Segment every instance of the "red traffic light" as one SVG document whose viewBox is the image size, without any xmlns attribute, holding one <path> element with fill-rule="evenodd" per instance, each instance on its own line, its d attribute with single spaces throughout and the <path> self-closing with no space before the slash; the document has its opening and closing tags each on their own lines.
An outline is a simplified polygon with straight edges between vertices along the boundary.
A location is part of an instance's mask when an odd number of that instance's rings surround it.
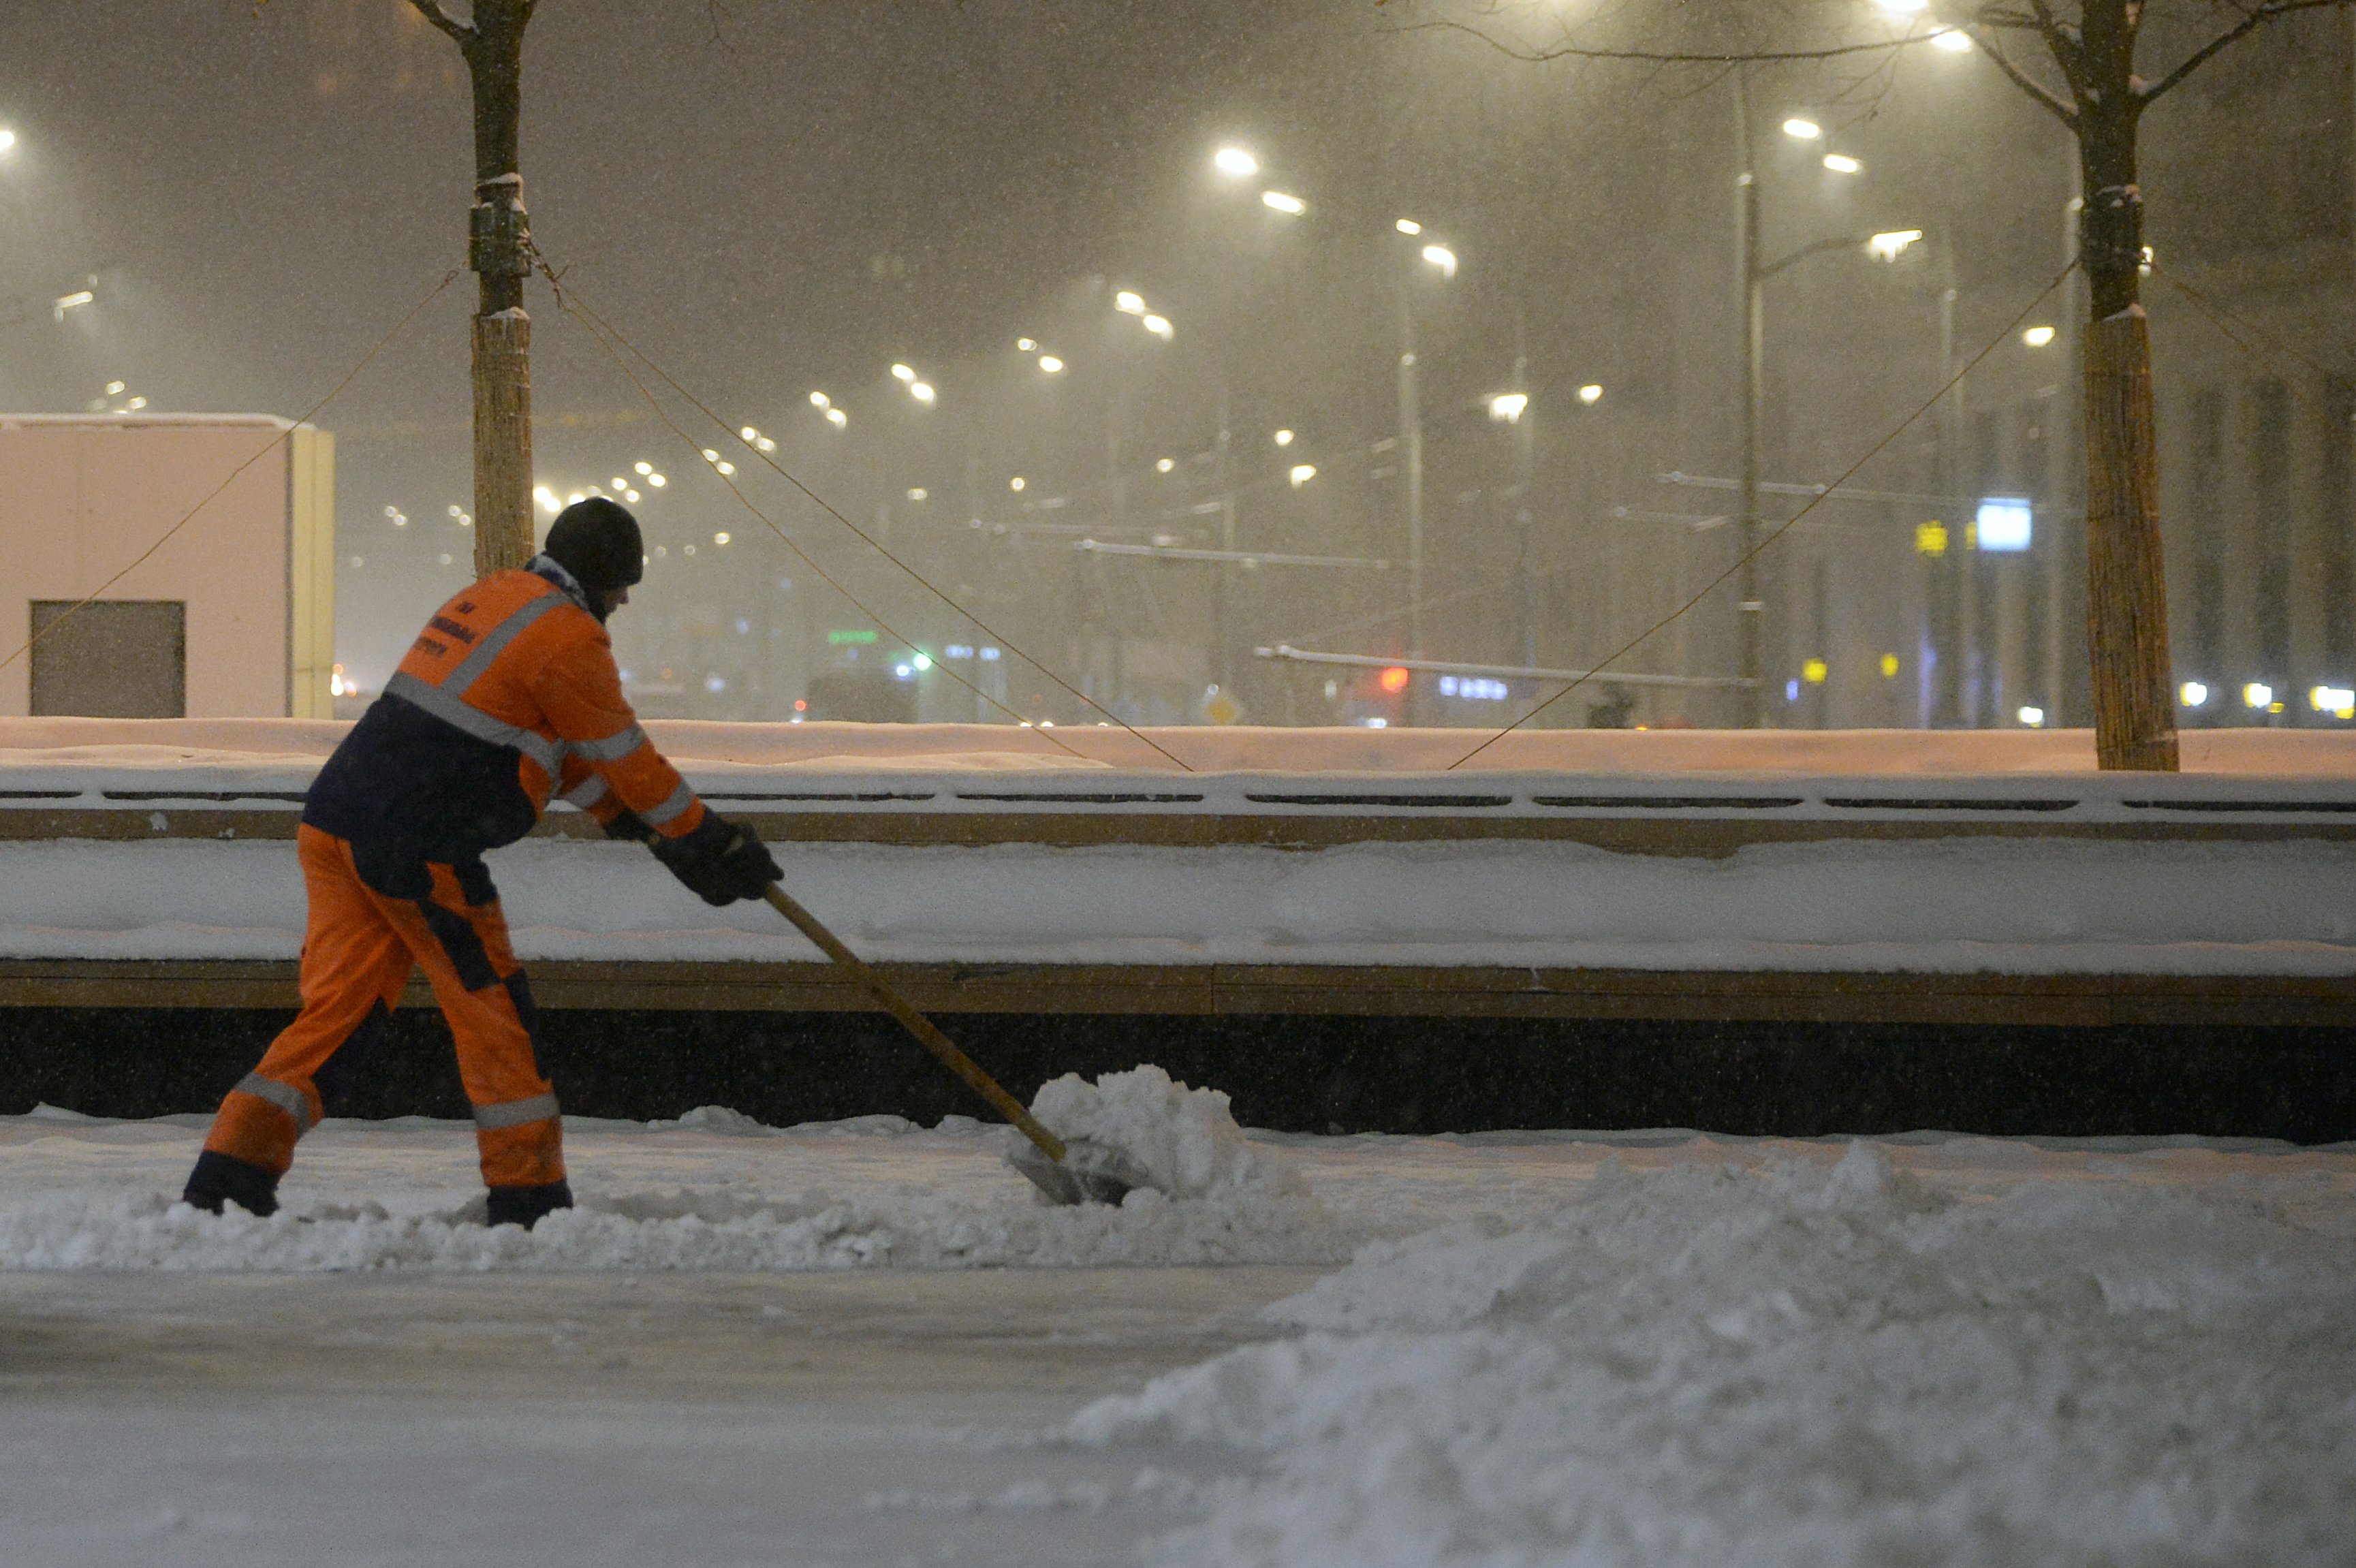
<svg viewBox="0 0 2356 1568">
<path fill-rule="evenodd" d="M 1383 670 L 1378 678 L 1378 683 L 1385 692 L 1394 694 L 1401 693 L 1408 686 L 1411 677 L 1411 671 L 1404 666 L 1392 666 Z"/>
</svg>

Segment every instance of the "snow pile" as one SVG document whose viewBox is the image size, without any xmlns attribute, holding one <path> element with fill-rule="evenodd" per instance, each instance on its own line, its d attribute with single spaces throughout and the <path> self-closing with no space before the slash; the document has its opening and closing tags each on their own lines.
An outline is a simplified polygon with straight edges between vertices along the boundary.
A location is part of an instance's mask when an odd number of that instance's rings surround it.
<svg viewBox="0 0 2356 1568">
<path fill-rule="evenodd" d="M 1190 1088 L 1153 1064 L 1087 1081 L 1071 1073 L 1042 1086 L 1030 1108 L 1038 1120 L 1065 1140 L 1086 1140 L 1125 1154 L 1161 1192 L 1176 1198 L 1307 1198 L 1309 1187 L 1295 1166 L 1273 1148 L 1249 1144 L 1231 1113 L 1229 1097 L 1221 1090 Z"/>
<path fill-rule="evenodd" d="M 2152 1189 L 2032 1184 L 1979 1204 L 1938 1197 L 1862 1144 L 1829 1172 L 1793 1163 L 1762 1173 L 1686 1169 L 1637 1177 L 1609 1165 L 1586 1196 L 1543 1224 L 1510 1232 L 1460 1226 L 1365 1250 L 1349 1269 L 1269 1311 L 1308 1334 L 1237 1351 L 1087 1409 L 1068 1428 L 1078 1441 L 1205 1441 L 1268 1456 L 1265 1476 L 1220 1498 L 1208 1522 L 1162 1542 L 1164 1562 L 1230 1564 L 1734 1564 L 2340 1562 L 2356 1532 L 2356 1247 L 2240 1208 Z"/>
<path fill-rule="evenodd" d="M 419 1271 L 798 1271 L 877 1267 L 929 1269 L 1256 1263 L 1340 1264 L 1370 1232 L 1328 1215 L 1288 1161 L 1244 1143 L 1222 1096 L 1187 1090 L 1152 1068 L 1110 1079 L 1111 1123 L 1138 1129 L 1150 1123 L 1133 1079 L 1162 1085 L 1163 1136 L 1153 1155 L 1183 1196 L 1143 1189 L 1117 1207 L 1045 1208 L 998 1159 L 1013 1131 L 954 1115 L 928 1132 L 896 1115 L 873 1115 L 780 1130 L 712 1105 L 653 1124 L 567 1119 L 576 1208 L 544 1218 L 534 1230 L 487 1227 L 468 1124 L 407 1118 L 386 1124 L 330 1120 L 305 1140 L 276 1216 L 207 1215 L 173 1201 L 207 1119 L 112 1124 L 57 1112 L 21 1122 L 60 1128 L 49 1145 L 7 1139 L 0 1164 L 0 1270 L 142 1269 L 206 1272 Z M 143 1175 L 114 1174 L 136 1157 Z"/>
</svg>

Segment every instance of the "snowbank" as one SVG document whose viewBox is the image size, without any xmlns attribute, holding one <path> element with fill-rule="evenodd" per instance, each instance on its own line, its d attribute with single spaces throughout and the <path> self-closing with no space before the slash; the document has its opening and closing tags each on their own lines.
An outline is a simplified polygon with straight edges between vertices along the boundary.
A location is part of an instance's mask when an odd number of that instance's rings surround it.
<svg viewBox="0 0 2356 1568">
<path fill-rule="evenodd" d="M 1304 854 L 1258 848 L 1004 845 L 975 848 L 809 843 L 774 845 L 790 888 L 867 958 L 957 962 L 1399 964 L 1680 969 L 2332 975 L 2356 973 L 2356 844 L 1987 839 L 1753 845 L 1724 859 L 1629 855 L 1567 843 L 1364 843 Z M 302 885 L 291 842 L 0 842 L 0 958 L 294 959 L 305 923 Z M 711 910 L 630 844 L 532 839 L 489 857 L 524 960 L 815 960 L 817 952 L 758 903 Z"/>
<path fill-rule="evenodd" d="M 1184 1198 L 1141 1190 L 1120 1207 L 1044 1208 L 999 1158 L 1012 1130 L 955 1116 L 930 1132 L 891 1115 L 785 1130 L 766 1128 L 734 1111 L 708 1106 L 674 1121 L 644 1125 L 567 1119 L 577 1208 L 547 1217 L 532 1230 L 486 1228 L 468 1124 L 407 1117 L 391 1124 L 329 1121 L 303 1142 L 277 1216 L 207 1215 L 174 1202 L 207 1118 L 112 1124 L 53 1110 L 0 1121 L 0 1270 L 148 1269 L 204 1272 L 421 1271 L 800 1271 L 884 1266 L 931 1269 L 1342 1262 L 1366 1232 L 1336 1223 L 1274 1151 L 1248 1151 L 1228 1167 L 1255 1174 Z M 128 1175 L 110 1167 L 141 1153 Z"/>
<path fill-rule="evenodd" d="M 1466 764 L 1469 768 L 1628 774 L 1710 771 L 1828 774 L 2088 773 L 2095 768 L 2091 730 L 1609 731 L 1582 729 L 1515 731 Z M 1043 731 L 1007 725 L 762 724 L 650 719 L 646 726 L 659 749 L 681 763 L 875 765 L 897 768 L 916 760 L 968 766 L 1102 767 L 1176 771 L 1167 756 L 1125 731 L 1091 725 Z M 1141 733 L 1196 771 L 1414 772 L 1448 768 L 1495 732 L 1485 730 L 1187 726 L 1147 729 Z M 0 754 L 12 767 L 44 751 L 73 748 L 86 766 L 101 748 L 155 748 L 325 757 L 348 722 L 268 718 L 150 720 L 0 717 Z M 2356 730 L 2245 728 L 2183 731 L 2179 739 L 2187 771 L 2286 777 L 2356 777 Z"/>
<path fill-rule="evenodd" d="M 1269 1310 L 1301 1337 L 1237 1351 L 1085 1410 L 1067 1429 L 1076 1442 L 1204 1442 L 1264 1457 L 1258 1481 L 1220 1494 L 1209 1521 L 1164 1543 L 1162 1562 L 1229 1565 L 1726 1564 L 2340 1562 L 2356 1532 L 2356 1241 L 2295 1228 L 2255 1207 L 2133 1187 L 2029 1184 L 1984 1202 L 1943 1197 L 1861 1144 L 1832 1169 L 1604 1171 L 1582 1197 L 1534 1227 L 1458 1226 L 1365 1251 L 1349 1269 Z"/>
</svg>

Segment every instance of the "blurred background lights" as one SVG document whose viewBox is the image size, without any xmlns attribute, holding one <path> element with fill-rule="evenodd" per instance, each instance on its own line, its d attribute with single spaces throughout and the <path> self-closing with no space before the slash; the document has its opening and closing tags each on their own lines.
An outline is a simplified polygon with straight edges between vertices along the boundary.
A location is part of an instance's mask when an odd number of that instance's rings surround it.
<svg viewBox="0 0 2356 1568">
<path fill-rule="evenodd" d="M 1852 156 L 1836 153 L 1827 153 L 1822 159 L 1823 166 L 1830 171 L 1845 175 L 1853 175 L 1862 172 L 1861 161 Z"/>
<path fill-rule="evenodd" d="M 2028 328 L 2022 334 L 2023 342 L 2030 348 L 2040 348 L 2051 344 L 2056 337 L 2056 328 L 2050 325 L 2038 325 Z"/>
<path fill-rule="evenodd" d="M 1820 137 L 1823 134 L 1820 126 L 1815 123 L 1801 117 L 1793 117 L 1785 120 L 1781 126 L 1784 134 L 1796 139 L 1812 140 Z"/>
<path fill-rule="evenodd" d="M 2179 698 L 2183 705 L 2190 707 L 2200 707 L 2205 705 L 2211 694 L 2209 687 L 2201 682 L 2190 681 L 2183 683 L 2179 690 Z"/>
<path fill-rule="evenodd" d="M 1291 216 L 1305 214 L 1307 203 L 1297 197 L 1277 190 L 1264 191 L 1261 199 L 1264 205 L 1280 213 Z"/>
<path fill-rule="evenodd" d="M 2026 498 L 1991 497 L 1980 501 L 1976 516 L 1976 547 L 1983 552 L 2019 553 L 2030 549 L 2033 531 L 2033 508 Z"/>
<path fill-rule="evenodd" d="M 1916 228 L 1877 233 L 1869 239 L 1867 248 L 1871 254 L 1885 261 L 1895 262 L 1906 250 L 1923 237 L 1923 231 Z"/>
<path fill-rule="evenodd" d="M 1604 390 L 1601 385 L 1591 383 L 1580 387 L 1577 393 L 1579 400 L 1582 404 L 1592 405 L 1601 400 Z"/>
<path fill-rule="evenodd" d="M 1493 420 L 1503 423 L 1516 423 L 1526 409 L 1529 400 L 1526 393 L 1510 392 L 1493 396 L 1488 401 L 1488 412 Z"/>
<path fill-rule="evenodd" d="M 1245 149 L 1232 145 L 1220 148 L 1214 156 L 1214 165 L 1222 173 L 1237 177 L 1248 177 L 1258 172 L 1260 166 L 1256 157 Z"/>
<path fill-rule="evenodd" d="M 1301 464 L 1293 467 L 1288 472 L 1289 481 L 1296 489 L 1316 477 L 1317 470 L 1313 465 Z"/>
</svg>

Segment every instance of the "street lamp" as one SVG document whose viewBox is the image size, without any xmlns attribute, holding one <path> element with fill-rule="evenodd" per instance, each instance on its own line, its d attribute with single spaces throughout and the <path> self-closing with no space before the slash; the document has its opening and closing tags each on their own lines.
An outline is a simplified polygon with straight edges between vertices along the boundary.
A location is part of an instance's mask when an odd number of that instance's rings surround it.
<svg viewBox="0 0 2356 1568">
<path fill-rule="evenodd" d="M 1219 148 L 1213 159 L 1215 167 L 1222 174 L 1238 177 L 1249 177 L 1258 172 L 1260 166 L 1256 157 L 1247 150 L 1234 145 Z"/>
<path fill-rule="evenodd" d="M 1423 247 L 1421 256 L 1425 262 L 1440 269 L 1445 277 L 1452 278 L 1455 274 L 1459 261 L 1454 252 L 1439 244 L 1430 244 Z"/>
<path fill-rule="evenodd" d="M 0 156 L 13 151 L 17 139 L 13 130 L 0 126 Z"/>
<path fill-rule="evenodd" d="M 1487 402 L 1488 412 L 1493 421 L 1507 424 L 1517 424 L 1527 407 L 1529 401 L 1527 394 L 1519 392 L 1493 395 Z"/>
<path fill-rule="evenodd" d="M 1301 216 L 1307 210 L 1307 203 L 1301 199 L 1285 192 L 1271 189 L 1263 192 L 1261 199 L 1264 205 L 1276 211 L 1290 216 Z"/>
<path fill-rule="evenodd" d="M 1863 166 L 1860 160 L 1847 155 L 1827 152 L 1821 160 L 1824 167 L 1832 172 L 1846 175 L 1855 175 L 1862 172 Z"/>
</svg>

